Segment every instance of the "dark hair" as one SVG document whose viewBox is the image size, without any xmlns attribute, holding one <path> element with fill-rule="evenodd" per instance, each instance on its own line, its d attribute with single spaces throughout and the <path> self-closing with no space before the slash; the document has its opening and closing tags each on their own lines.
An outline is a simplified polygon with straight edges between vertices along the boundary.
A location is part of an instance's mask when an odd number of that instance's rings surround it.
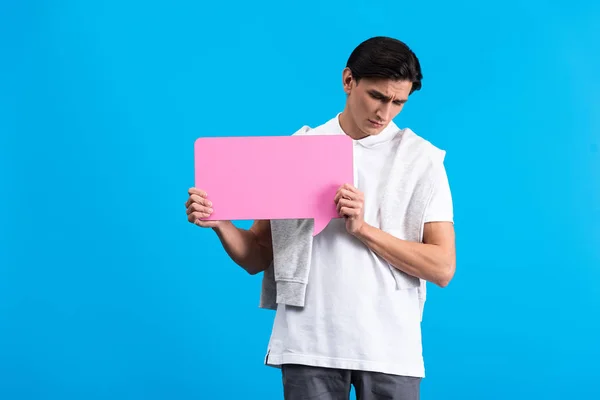
<svg viewBox="0 0 600 400">
<path fill-rule="evenodd" d="M 413 83 L 411 93 L 421 89 L 421 81 L 423 77 L 418 59 L 411 49 L 403 42 L 393 38 L 381 36 L 377 36 L 366 40 L 357 46 L 350 55 L 346 65 L 350 70 L 357 83 L 363 78 L 380 78 L 396 80 L 407 80 Z"/>
</svg>

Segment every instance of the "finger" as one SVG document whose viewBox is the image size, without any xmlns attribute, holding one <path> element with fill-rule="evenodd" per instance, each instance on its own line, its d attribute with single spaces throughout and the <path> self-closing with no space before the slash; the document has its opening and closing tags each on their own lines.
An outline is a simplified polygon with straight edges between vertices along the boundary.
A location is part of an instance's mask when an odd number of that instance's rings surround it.
<svg viewBox="0 0 600 400">
<path fill-rule="evenodd" d="M 188 211 L 189 213 L 194 212 L 199 212 L 209 214 L 209 215 L 212 214 L 213 210 L 211 207 L 207 207 L 196 203 L 192 203 L 189 208 L 188 206 Z"/>
<path fill-rule="evenodd" d="M 347 189 L 341 189 L 340 192 L 340 198 L 343 198 L 351 200 L 359 200 L 360 198 L 359 194 L 358 194 Z"/>
<path fill-rule="evenodd" d="M 210 225 L 211 225 L 211 221 L 207 221 L 199 219 L 197 219 L 191 223 L 200 227 L 206 227 Z"/>
<path fill-rule="evenodd" d="M 342 185 L 342 188 L 348 190 L 352 192 L 358 192 L 358 189 L 356 187 L 349 183 L 344 183 L 346 184 Z"/>
<path fill-rule="evenodd" d="M 190 195 L 190 196 L 186 203 L 186 207 L 189 207 L 191 204 L 196 203 L 209 207 L 212 207 L 212 202 L 209 200 L 198 195 L 194 194 L 195 195 Z"/>
<path fill-rule="evenodd" d="M 190 207 L 193 204 L 199 204 L 208 207 L 212 207 L 212 202 L 206 199 L 201 197 L 198 195 L 192 195 L 188 200 L 186 203 L 186 207 Z"/>
<path fill-rule="evenodd" d="M 334 200 L 336 203 L 340 200 L 339 199 L 343 197 L 343 190 L 341 187 L 336 193 Z"/>
<path fill-rule="evenodd" d="M 339 199 L 336 205 L 336 207 L 338 214 L 339 214 L 342 207 L 346 205 L 345 203 L 346 199 Z"/>
<path fill-rule="evenodd" d="M 359 201 L 347 199 L 344 198 L 339 200 L 338 204 L 340 207 L 344 207 L 360 209 L 361 205 L 361 204 Z"/>
<path fill-rule="evenodd" d="M 357 198 L 361 198 L 363 197 L 363 193 L 357 188 L 354 186 L 350 184 L 344 184 L 342 187 L 342 189 L 351 193 L 357 197 Z"/>
<path fill-rule="evenodd" d="M 359 214 L 359 210 L 358 210 L 354 208 L 345 207 L 341 207 L 340 212 L 342 216 L 353 218 L 353 217 L 357 217 Z"/>
<path fill-rule="evenodd" d="M 340 200 L 337 205 L 337 209 L 338 215 L 343 207 L 344 208 L 349 209 L 355 211 L 358 215 L 358 211 L 359 213 L 361 208 L 361 203 L 356 201 L 352 201 L 347 199 L 340 199 Z"/>
<path fill-rule="evenodd" d="M 211 215 L 210 214 L 201 212 L 193 212 L 188 215 L 188 221 L 192 223 L 196 223 L 196 222 L 205 218 L 207 218 Z"/>
<path fill-rule="evenodd" d="M 204 213 L 209 215 L 212 214 L 213 210 L 211 207 L 207 207 L 196 203 L 193 203 L 187 208 L 186 213 L 189 215 L 194 212 L 199 212 Z"/>
<path fill-rule="evenodd" d="M 341 207 L 339 212 L 340 216 L 345 217 L 351 217 L 354 215 L 353 210 L 347 207 Z"/>
<path fill-rule="evenodd" d="M 203 197 L 207 197 L 207 193 L 204 191 L 203 190 L 193 187 L 188 190 L 188 194 L 191 195 L 195 194 L 200 196 Z"/>
<path fill-rule="evenodd" d="M 197 220 L 202 220 L 202 221 L 207 218 L 209 218 L 211 214 L 210 213 L 202 212 L 196 212 L 192 214 L 195 218 Z M 209 221 L 204 221 L 207 222 Z"/>
<path fill-rule="evenodd" d="M 341 198 L 345 198 L 344 197 L 345 190 L 343 188 L 339 188 L 337 192 L 335 197 L 334 200 L 337 203 Z"/>
</svg>

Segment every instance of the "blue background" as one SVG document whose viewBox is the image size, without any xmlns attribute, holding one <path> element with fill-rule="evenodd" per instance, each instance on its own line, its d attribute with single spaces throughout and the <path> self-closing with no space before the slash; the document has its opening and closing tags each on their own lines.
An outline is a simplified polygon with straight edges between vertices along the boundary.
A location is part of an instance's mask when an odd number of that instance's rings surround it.
<svg viewBox="0 0 600 400">
<path fill-rule="evenodd" d="M 422 385 L 422 399 L 600 399 L 600 294 L 600 112 L 599 2 L 588 1 L 503 1 L 499 2 L 379 1 L 368 7 L 364 1 L 242 2 L 151 1 L 55 2 L 3 1 L 0 7 L 0 399 L 282 399 L 279 371 L 262 365 L 274 313 L 258 308 L 261 276 L 248 276 L 227 258 L 213 232 L 187 223 L 184 207 L 188 188 L 193 185 L 193 142 L 202 135 L 287 135 L 305 124 L 320 125 L 344 107 L 340 73 L 352 48 L 371 35 L 390 35 L 406 41 L 420 57 L 425 76 L 423 90 L 415 93 L 395 123 L 409 127 L 448 151 L 447 166 L 455 203 L 458 261 L 456 278 L 446 290 L 431 285 L 423 323 L 427 376 Z"/>
</svg>

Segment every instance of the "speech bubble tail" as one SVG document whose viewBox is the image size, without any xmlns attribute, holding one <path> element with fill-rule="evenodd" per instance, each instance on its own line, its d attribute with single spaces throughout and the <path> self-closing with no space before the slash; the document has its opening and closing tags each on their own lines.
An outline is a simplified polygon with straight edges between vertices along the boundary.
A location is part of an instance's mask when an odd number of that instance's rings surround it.
<svg viewBox="0 0 600 400">
<path fill-rule="evenodd" d="M 315 218 L 314 221 L 313 237 L 318 235 L 321 231 L 323 231 L 330 221 L 330 219 L 323 219 Z"/>
</svg>

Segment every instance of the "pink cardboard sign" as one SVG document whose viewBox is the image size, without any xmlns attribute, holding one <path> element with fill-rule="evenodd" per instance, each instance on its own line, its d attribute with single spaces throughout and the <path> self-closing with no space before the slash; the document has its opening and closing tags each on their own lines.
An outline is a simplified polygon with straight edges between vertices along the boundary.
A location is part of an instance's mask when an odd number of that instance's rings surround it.
<svg viewBox="0 0 600 400">
<path fill-rule="evenodd" d="M 320 233 L 333 218 L 339 218 L 334 201 L 336 191 L 342 184 L 354 182 L 353 159 L 353 142 L 347 135 L 309 135 L 295 136 L 199 138 L 194 143 L 195 187 L 205 191 L 213 205 L 213 214 L 207 219 L 214 220 L 308 219 L 313 218 L 315 222 L 313 235 Z"/>
</svg>

